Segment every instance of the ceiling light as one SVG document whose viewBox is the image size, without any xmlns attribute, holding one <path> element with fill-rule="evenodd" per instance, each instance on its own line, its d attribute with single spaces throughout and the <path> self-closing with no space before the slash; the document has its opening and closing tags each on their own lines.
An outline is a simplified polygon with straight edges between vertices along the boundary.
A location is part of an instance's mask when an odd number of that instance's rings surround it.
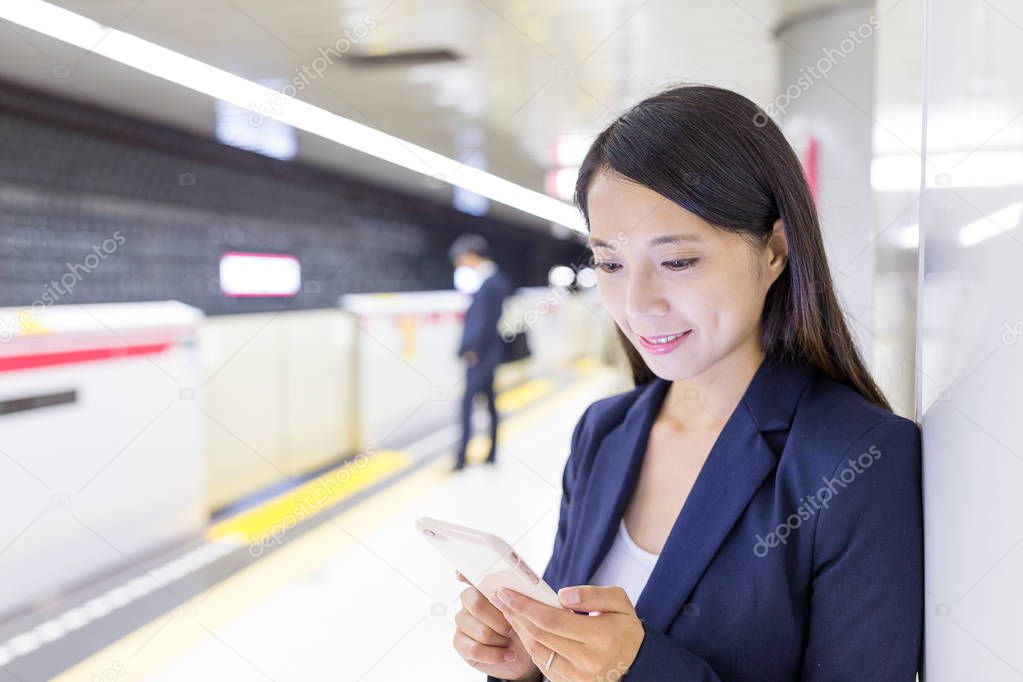
<svg viewBox="0 0 1023 682">
<path fill-rule="evenodd" d="M 323 138 L 489 198 L 545 220 L 560 224 L 580 233 L 586 231 L 582 218 L 574 207 L 559 200 L 370 127 L 340 116 L 262 85 L 116 29 L 105 26 L 83 16 L 40 0 L 19 0 L 0 3 L 0 17 L 30 29 L 198 92 L 250 109 L 262 102 L 283 100 L 285 105 L 261 114 Z"/>
</svg>

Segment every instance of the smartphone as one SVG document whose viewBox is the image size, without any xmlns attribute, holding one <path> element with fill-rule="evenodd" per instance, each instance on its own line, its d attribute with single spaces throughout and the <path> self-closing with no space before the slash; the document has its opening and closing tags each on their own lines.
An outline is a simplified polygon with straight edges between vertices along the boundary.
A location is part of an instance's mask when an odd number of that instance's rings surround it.
<svg viewBox="0 0 1023 682">
<path fill-rule="evenodd" d="M 416 521 L 416 528 L 465 578 L 495 605 L 500 605 L 496 592 L 503 588 L 508 588 L 556 608 L 562 608 L 556 592 L 529 566 L 508 543 L 496 536 L 480 530 L 423 516 Z"/>
</svg>

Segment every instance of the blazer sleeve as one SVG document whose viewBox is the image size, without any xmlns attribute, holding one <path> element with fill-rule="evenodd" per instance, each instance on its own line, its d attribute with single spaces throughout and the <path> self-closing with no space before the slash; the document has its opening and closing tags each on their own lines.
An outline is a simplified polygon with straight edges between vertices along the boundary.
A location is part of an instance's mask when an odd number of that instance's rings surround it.
<svg viewBox="0 0 1023 682">
<path fill-rule="evenodd" d="M 884 680 L 888 682 L 914 682 L 919 661 L 923 626 L 923 533 L 920 448 L 920 428 L 912 421 L 900 417 L 883 422 L 861 436 L 835 469 L 851 468 L 861 458 L 861 472 L 836 494 L 818 516 L 814 542 L 809 635 L 805 650 L 802 678 L 805 682 L 868 680 Z M 874 460 L 868 469 L 863 452 Z"/>
</svg>

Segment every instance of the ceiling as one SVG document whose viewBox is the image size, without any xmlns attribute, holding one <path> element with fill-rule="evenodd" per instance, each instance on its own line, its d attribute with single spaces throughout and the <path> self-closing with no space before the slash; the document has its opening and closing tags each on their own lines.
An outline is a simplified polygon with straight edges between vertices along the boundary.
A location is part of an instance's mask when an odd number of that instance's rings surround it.
<svg viewBox="0 0 1023 682">
<path fill-rule="evenodd" d="M 771 31 L 793 14 L 846 3 L 836 0 L 348 0 L 305 0 L 289 3 L 278 0 L 58 0 L 54 4 L 249 79 L 302 79 L 300 99 L 541 191 L 547 170 L 578 161 L 578 152 L 558 143 L 561 138 L 589 139 L 627 105 L 669 83 L 691 80 L 733 88 L 764 105 L 776 96 L 779 43 Z M 210 98 L 5 21 L 0 21 L 0 77 L 69 97 L 183 128 L 204 136 L 214 136 L 214 103 Z M 297 158 L 421 193 L 450 194 L 450 187 L 300 131 Z M 345 57 L 437 48 L 450 49 L 462 57 L 457 61 L 423 65 L 365 66 Z M 523 213 L 495 205 L 494 212 L 523 220 Z"/>
</svg>

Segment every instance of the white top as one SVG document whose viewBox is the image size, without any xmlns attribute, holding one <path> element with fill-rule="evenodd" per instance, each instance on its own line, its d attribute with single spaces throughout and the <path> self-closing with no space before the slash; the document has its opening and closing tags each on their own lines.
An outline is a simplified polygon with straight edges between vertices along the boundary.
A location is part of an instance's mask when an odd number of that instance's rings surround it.
<svg viewBox="0 0 1023 682">
<path fill-rule="evenodd" d="M 623 519 L 621 520 L 613 544 L 590 580 L 590 584 L 603 586 L 617 585 L 623 588 L 635 606 L 659 556 L 640 548 L 629 535 Z"/>
<path fill-rule="evenodd" d="M 618 531 L 610 548 L 588 584 L 601 586 L 616 585 L 624 588 L 634 607 L 638 601 L 639 596 L 648 580 L 659 555 L 640 548 L 629 535 L 623 519 L 619 524 Z M 549 682 L 548 678 L 544 677 L 542 682 Z"/>
</svg>

